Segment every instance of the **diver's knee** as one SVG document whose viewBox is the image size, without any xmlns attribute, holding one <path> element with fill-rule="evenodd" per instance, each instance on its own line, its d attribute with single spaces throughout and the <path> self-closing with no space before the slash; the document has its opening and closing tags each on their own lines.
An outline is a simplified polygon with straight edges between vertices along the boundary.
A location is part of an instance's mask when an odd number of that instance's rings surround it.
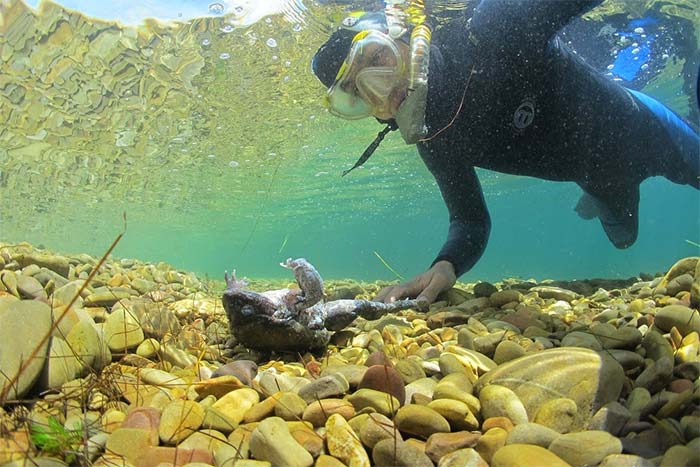
<svg viewBox="0 0 700 467">
<path fill-rule="evenodd" d="M 636 239 L 636 235 L 628 238 L 620 239 L 610 239 L 615 247 L 618 249 L 626 249 L 630 247 L 635 243 Z"/>
<path fill-rule="evenodd" d="M 609 239 L 614 246 L 619 249 L 625 249 L 630 247 L 636 242 L 637 236 L 637 229 L 618 223 L 611 223 L 600 221 Z"/>
</svg>

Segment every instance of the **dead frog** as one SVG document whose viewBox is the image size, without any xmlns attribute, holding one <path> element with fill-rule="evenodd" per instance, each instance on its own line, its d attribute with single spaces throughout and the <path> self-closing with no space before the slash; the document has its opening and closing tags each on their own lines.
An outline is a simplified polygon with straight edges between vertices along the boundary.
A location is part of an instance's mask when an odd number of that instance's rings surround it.
<svg viewBox="0 0 700 467">
<path fill-rule="evenodd" d="M 299 289 L 281 289 L 259 293 L 244 289 L 247 281 L 236 279 L 235 270 L 230 278 L 225 274 L 227 286 L 222 298 L 223 304 L 228 316 L 230 331 L 240 343 L 249 348 L 268 351 L 294 351 L 299 352 L 324 350 L 334 331 L 342 330 L 359 316 L 369 320 L 377 319 L 386 313 L 412 308 L 423 310 L 427 305 L 414 300 L 402 300 L 387 304 L 368 300 L 352 299 L 324 301 L 323 282 L 321 276 L 309 262 L 302 258 L 293 260 L 289 257 L 281 266 L 293 270 Z"/>
</svg>

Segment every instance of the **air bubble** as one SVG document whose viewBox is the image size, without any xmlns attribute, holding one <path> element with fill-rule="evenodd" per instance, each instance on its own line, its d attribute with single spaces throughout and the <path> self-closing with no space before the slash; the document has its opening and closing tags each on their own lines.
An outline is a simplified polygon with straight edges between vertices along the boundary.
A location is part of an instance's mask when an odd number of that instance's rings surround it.
<svg viewBox="0 0 700 467">
<path fill-rule="evenodd" d="M 614 68 L 614 64 L 611 64 L 607 66 L 607 70 L 612 70 Z"/>
<path fill-rule="evenodd" d="M 662 59 L 666 60 L 667 59 L 669 58 L 669 54 L 665 53 L 662 55 Z"/>
<path fill-rule="evenodd" d="M 269 38 L 266 42 L 266 43 L 270 48 L 274 48 L 277 47 L 277 41 L 273 38 Z"/>
<path fill-rule="evenodd" d="M 221 28 L 220 27 L 220 31 L 227 34 L 233 32 L 234 28 L 232 25 L 228 24 Z"/>
<path fill-rule="evenodd" d="M 640 52 L 640 49 L 637 47 L 635 48 L 631 51 L 631 53 L 636 55 L 637 54 Z"/>
<path fill-rule="evenodd" d="M 225 52 L 219 55 L 219 58 L 223 60 L 228 60 L 230 58 L 230 54 Z"/>
<path fill-rule="evenodd" d="M 638 34 L 642 34 L 644 33 L 644 29 L 642 27 L 638 27 L 634 29 L 634 32 Z"/>
<path fill-rule="evenodd" d="M 273 55 L 271 58 L 272 61 L 276 61 L 280 59 L 279 58 L 277 55 Z"/>
<path fill-rule="evenodd" d="M 293 28 L 292 28 L 294 32 L 299 32 L 303 29 L 302 28 L 301 24 L 297 23 L 295 24 L 294 24 Z"/>
<path fill-rule="evenodd" d="M 212 42 L 208 39 L 204 39 L 201 44 L 206 47 L 207 45 L 208 47 L 211 43 Z"/>
<path fill-rule="evenodd" d="M 270 24 L 272 23 L 272 19 L 268 17 L 266 19 L 265 17 L 265 22 L 266 24 Z"/>
<path fill-rule="evenodd" d="M 224 13 L 225 9 L 224 5 L 221 3 L 216 2 L 209 5 L 209 12 L 216 15 L 220 15 Z"/>
<path fill-rule="evenodd" d="M 231 160 L 228 164 L 229 167 L 234 168 L 238 167 L 240 165 L 237 161 Z"/>
</svg>

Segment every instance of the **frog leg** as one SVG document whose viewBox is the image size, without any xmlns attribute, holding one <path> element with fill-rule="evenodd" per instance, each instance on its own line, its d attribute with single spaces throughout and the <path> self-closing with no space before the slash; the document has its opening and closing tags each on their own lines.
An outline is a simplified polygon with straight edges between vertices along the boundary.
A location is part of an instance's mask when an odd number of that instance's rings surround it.
<svg viewBox="0 0 700 467">
<path fill-rule="evenodd" d="M 299 258 L 295 260 L 289 258 L 284 262 L 279 264 L 283 267 L 293 270 L 296 281 L 302 292 L 297 298 L 296 310 L 299 311 L 313 306 L 323 300 L 324 296 L 324 290 L 323 281 L 320 275 L 314 267 L 307 261 L 303 258 Z"/>
</svg>

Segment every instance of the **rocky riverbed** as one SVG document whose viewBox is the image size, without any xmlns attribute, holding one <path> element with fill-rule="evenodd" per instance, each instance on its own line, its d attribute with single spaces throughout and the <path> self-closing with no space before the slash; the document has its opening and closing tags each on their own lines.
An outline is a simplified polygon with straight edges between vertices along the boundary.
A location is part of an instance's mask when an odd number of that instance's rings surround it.
<svg viewBox="0 0 700 467">
<path fill-rule="evenodd" d="M 700 258 L 669 259 L 668 273 L 623 281 L 544 282 L 507 280 L 497 283 L 458 284 L 425 312 L 406 310 L 371 322 L 360 318 L 333 336 L 326 351 L 319 354 L 264 354 L 243 348 L 229 335 L 227 319 L 221 303 L 222 282 L 208 282 L 162 263 L 96 258 L 86 255 L 61 255 L 22 244 L 0 244 L 0 465 L 191 466 L 466 466 L 688 466 L 700 464 Z M 371 298 L 383 284 L 327 281 L 328 298 Z M 253 281 L 252 288 L 266 291 L 278 285 Z"/>
</svg>

